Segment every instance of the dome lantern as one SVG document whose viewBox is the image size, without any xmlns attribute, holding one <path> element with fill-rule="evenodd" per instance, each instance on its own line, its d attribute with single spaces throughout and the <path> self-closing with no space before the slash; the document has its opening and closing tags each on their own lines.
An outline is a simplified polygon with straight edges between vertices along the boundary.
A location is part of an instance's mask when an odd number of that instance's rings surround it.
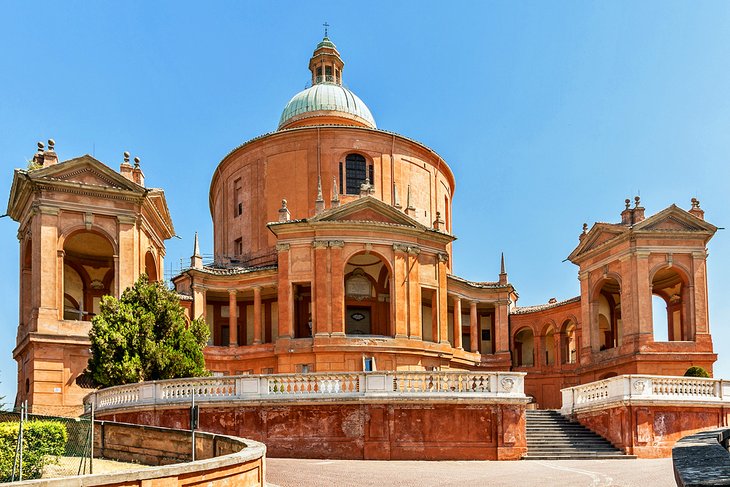
<svg viewBox="0 0 730 487">
<path fill-rule="evenodd" d="M 277 130 L 307 125 L 335 124 L 360 126 L 376 128 L 376 123 L 370 111 L 363 101 L 348 89 L 342 86 L 342 74 L 344 63 L 335 45 L 325 33 L 324 37 L 317 45 L 309 62 L 312 86 L 298 93 L 289 101 L 284 109 Z"/>
</svg>

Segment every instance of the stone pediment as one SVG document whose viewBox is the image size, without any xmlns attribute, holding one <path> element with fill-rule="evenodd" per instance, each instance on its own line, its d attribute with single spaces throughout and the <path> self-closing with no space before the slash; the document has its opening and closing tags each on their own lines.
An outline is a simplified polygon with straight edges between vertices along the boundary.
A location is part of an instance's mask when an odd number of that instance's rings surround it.
<svg viewBox="0 0 730 487">
<path fill-rule="evenodd" d="M 358 222 L 372 222 L 396 225 L 407 226 L 420 229 L 426 229 L 426 227 L 401 211 L 371 196 L 365 196 L 336 208 L 330 209 L 310 219 L 309 222 L 345 222 L 349 221 Z"/>
<path fill-rule="evenodd" d="M 78 158 L 62 162 L 49 167 L 32 171 L 29 175 L 35 181 L 39 182 L 46 181 L 50 183 L 55 182 L 61 182 L 78 183 L 87 186 L 96 186 L 138 192 L 142 192 L 143 188 L 89 155 L 85 155 Z"/>
<path fill-rule="evenodd" d="M 709 232 L 714 234 L 717 229 L 715 226 L 705 221 L 674 205 L 673 205 L 633 226 L 633 230 L 637 232 Z"/>
<path fill-rule="evenodd" d="M 596 223 L 586 235 L 584 235 L 579 245 L 573 251 L 567 259 L 573 261 L 575 258 L 601 246 L 617 238 L 628 231 L 628 227 L 616 224 L 604 223 Z"/>
</svg>

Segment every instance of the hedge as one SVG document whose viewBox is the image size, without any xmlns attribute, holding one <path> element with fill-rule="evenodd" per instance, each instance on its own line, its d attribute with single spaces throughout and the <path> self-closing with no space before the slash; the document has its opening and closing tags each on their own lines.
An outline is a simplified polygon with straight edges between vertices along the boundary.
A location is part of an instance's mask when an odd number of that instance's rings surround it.
<svg viewBox="0 0 730 487">
<path fill-rule="evenodd" d="M 689 377 L 696 377 L 709 378 L 710 374 L 703 368 L 698 366 L 692 366 L 685 372 L 684 376 Z"/>
<path fill-rule="evenodd" d="M 44 466 L 55 461 L 56 457 L 64 454 L 67 437 L 66 427 L 61 423 L 45 420 L 32 420 L 24 423 L 23 432 L 23 479 L 27 480 L 41 478 Z M 19 422 L 2 422 L 0 426 L 0 482 L 9 482 L 11 479 L 13 464 L 17 445 Z M 18 475 L 16 469 L 16 481 Z"/>
</svg>

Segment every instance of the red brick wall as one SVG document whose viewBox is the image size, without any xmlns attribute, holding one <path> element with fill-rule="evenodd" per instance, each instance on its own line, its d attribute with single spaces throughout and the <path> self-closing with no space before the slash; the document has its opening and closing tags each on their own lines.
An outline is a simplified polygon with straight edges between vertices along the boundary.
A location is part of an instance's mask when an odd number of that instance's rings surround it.
<svg viewBox="0 0 730 487">
<path fill-rule="evenodd" d="M 200 429 L 213 433 L 221 433 L 254 439 L 267 445 L 267 456 L 306 458 L 411 460 L 506 460 L 519 459 L 526 451 L 524 404 L 465 404 L 431 403 L 366 404 L 362 403 L 264 405 L 258 406 L 200 407 Z M 109 414 L 105 419 L 123 422 L 179 428 L 188 428 L 190 411 L 186 408 Z"/>
<path fill-rule="evenodd" d="M 730 408 L 720 406 L 710 407 L 688 407 L 653 405 L 642 406 L 630 405 L 612 407 L 597 411 L 577 413 L 576 418 L 580 423 L 607 439 L 627 453 L 636 455 L 642 458 L 663 458 L 671 456 L 671 449 L 679 439 L 702 430 L 730 425 Z"/>
</svg>

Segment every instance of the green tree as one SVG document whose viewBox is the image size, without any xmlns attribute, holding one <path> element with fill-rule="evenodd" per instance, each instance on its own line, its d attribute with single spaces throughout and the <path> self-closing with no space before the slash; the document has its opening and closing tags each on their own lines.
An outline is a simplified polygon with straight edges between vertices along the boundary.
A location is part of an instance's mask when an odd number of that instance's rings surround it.
<svg viewBox="0 0 730 487">
<path fill-rule="evenodd" d="M 694 377 L 709 378 L 710 374 L 703 368 L 699 366 L 693 366 L 688 368 L 684 375 L 684 376 L 689 377 Z"/>
<path fill-rule="evenodd" d="M 90 333 L 91 347 L 91 356 L 88 363 L 88 372 L 95 385 L 105 387 L 143 381 L 209 375 L 205 367 L 202 349 L 209 338 L 209 330 L 205 322 L 199 319 L 188 323 L 176 294 L 158 282 L 149 282 L 147 276 L 143 274 L 132 287 L 125 290 L 119 300 L 109 295 L 102 299 L 100 311 L 93 319 Z"/>
</svg>

